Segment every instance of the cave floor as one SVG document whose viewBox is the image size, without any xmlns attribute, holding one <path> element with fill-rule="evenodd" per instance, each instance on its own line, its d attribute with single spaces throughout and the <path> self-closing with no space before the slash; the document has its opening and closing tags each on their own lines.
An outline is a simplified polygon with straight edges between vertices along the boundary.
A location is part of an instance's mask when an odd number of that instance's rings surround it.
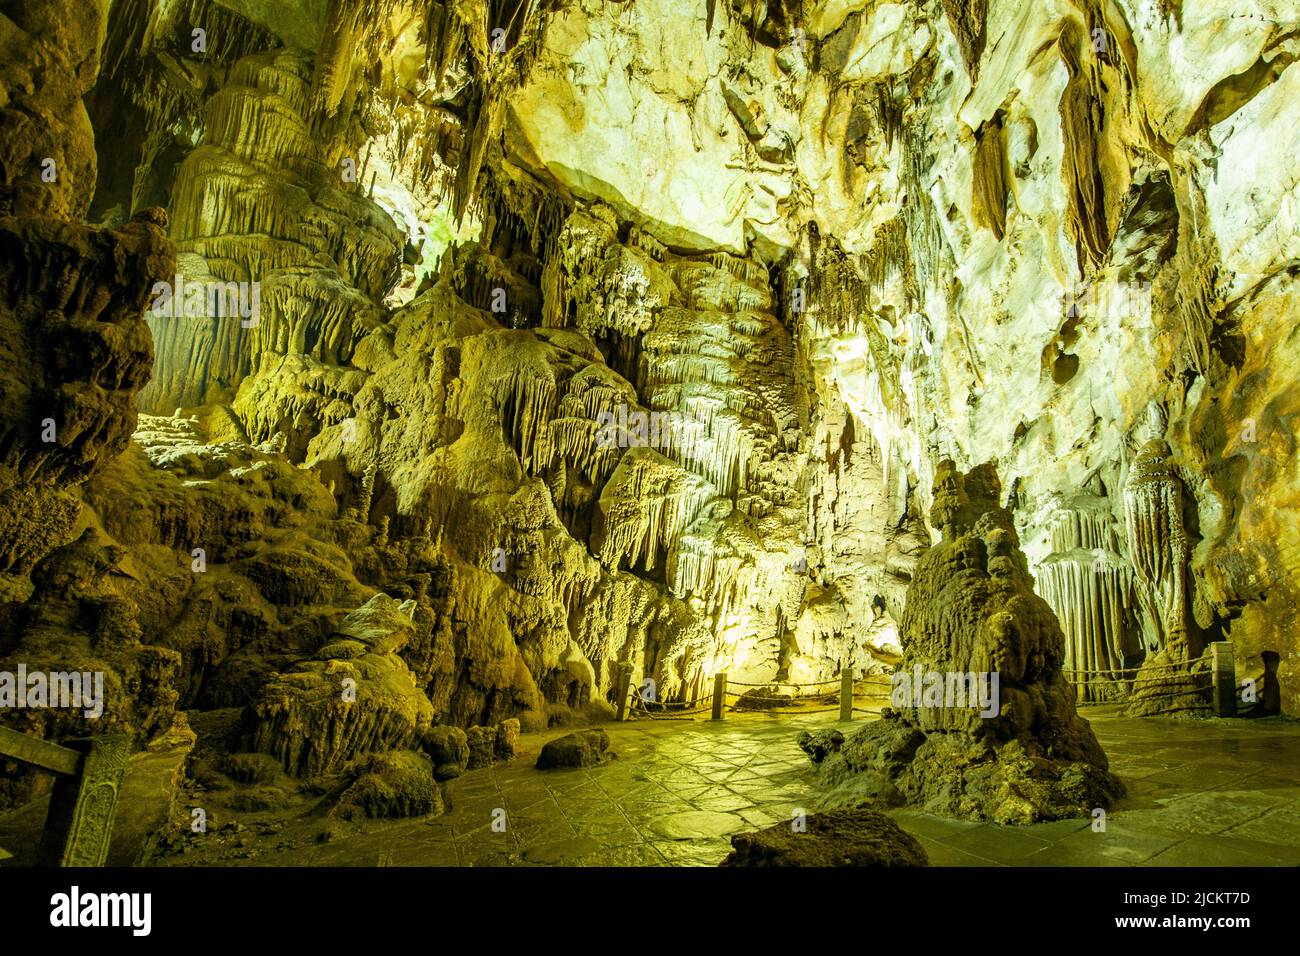
<svg viewBox="0 0 1300 956">
<path fill-rule="evenodd" d="M 320 843 L 320 817 L 265 822 L 275 815 L 227 815 L 218 832 L 158 860 L 167 865 L 453 865 L 714 866 L 728 854 L 730 833 L 789 820 L 816 795 L 811 764 L 794 743 L 799 730 L 834 726 L 849 732 L 831 713 L 799 716 L 738 715 L 721 722 L 640 720 L 606 726 L 617 759 L 596 768 L 541 772 L 531 766 L 542 744 L 569 731 L 524 735 L 515 761 L 464 774 L 449 787 L 453 808 L 443 816 L 398 822 L 370 821 L 337 829 Z M 923 843 L 933 865 L 1160 866 L 1300 865 L 1300 721 L 1128 719 L 1098 708 L 1085 711 L 1130 793 L 1108 816 L 1104 833 L 1085 819 L 1012 827 L 949 820 L 907 809 L 891 811 L 898 823 Z M 505 809 L 505 832 L 493 831 L 494 811 Z"/>
</svg>

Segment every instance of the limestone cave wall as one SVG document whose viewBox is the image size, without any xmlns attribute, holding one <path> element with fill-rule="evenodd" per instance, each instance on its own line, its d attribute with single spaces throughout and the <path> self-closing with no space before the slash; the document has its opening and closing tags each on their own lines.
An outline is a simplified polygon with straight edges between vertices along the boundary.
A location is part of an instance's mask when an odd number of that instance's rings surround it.
<svg viewBox="0 0 1300 956">
<path fill-rule="evenodd" d="M 1300 12 L 1283 1 L 1059 0 L 1044 3 L 680 0 L 186 0 L 0 4 L 0 210 L 1 282 L 0 656 L 55 654 L 61 634 L 144 695 L 113 720 L 150 734 L 177 709 L 241 709 L 246 743 L 305 773 L 379 746 L 403 746 L 435 724 L 484 725 L 517 715 L 540 725 L 616 699 L 621 665 L 665 702 L 696 702 L 719 670 L 739 680 L 810 681 L 893 668 L 911 573 L 940 530 L 928 524 L 937 464 L 992 465 L 1038 592 L 1058 615 L 1080 700 L 1109 700 L 1116 676 L 1149 664 L 1196 669 L 1208 642 L 1232 640 L 1243 678 L 1265 648 L 1279 651 L 1286 707 L 1300 703 L 1296 602 L 1300 594 L 1295 303 Z M 361 708 L 334 698 L 344 678 L 361 685 Z M 113 617 L 104 638 L 73 605 Z"/>
</svg>

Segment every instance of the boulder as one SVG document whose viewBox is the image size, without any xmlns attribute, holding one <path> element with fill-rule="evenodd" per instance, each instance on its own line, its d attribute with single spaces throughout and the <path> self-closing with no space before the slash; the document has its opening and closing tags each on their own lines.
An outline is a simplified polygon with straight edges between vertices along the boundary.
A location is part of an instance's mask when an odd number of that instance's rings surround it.
<svg viewBox="0 0 1300 956">
<path fill-rule="evenodd" d="M 514 717 L 502 721 L 498 724 L 494 752 L 496 759 L 503 761 L 510 761 L 515 755 L 516 747 L 520 732 L 520 721 Z"/>
<path fill-rule="evenodd" d="M 550 769 L 595 766 L 607 760 L 606 753 L 609 743 L 608 735 L 602 730 L 595 729 L 575 732 L 547 743 L 543 747 L 536 763 L 538 769 Z"/>
<path fill-rule="evenodd" d="M 469 755 L 468 762 L 468 769 L 472 770 L 491 766 L 494 762 L 497 734 L 496 727 L 470 727 L 467 733 L 467 738 Z"/>
<path fill-rule="evenodd" d="M 470 756 L 467 734 L 463 729 L 448 725 L 441 725 L 429 728 L 424 734 L 422 740 L 422 747 L 425 753 L 429 755 L 434 765 L 434 775 L 437 780 L 444 781 L 460 776 L 468 767 Z"/>
<path fill-rule="evenodd" d="M 345 790 L 332 810 L 331 815 L 342 819 L 373 818 L 406 818 L 441 814 L 444 810 L 441 793 L 434 778 L 433 764 L 427 755 L 419 752 L 401 750 L 373 756 L 361 764 L 360 773 L 351 785 Z"/>
<path fill-rule="evenodd" d="M 726 867 L 826 867 L 849 866 L 872 867 L 916 867 L 928 865 L 928 859 L 921 845 L 885 814 L 863 807 L 813 813 L 804 818 L 802 828 L 796 829 L 791 823 L 780 823 L 759 831 L 736 834 L 731 837 L 733 850 L 720 865 Z"/>
</svg>

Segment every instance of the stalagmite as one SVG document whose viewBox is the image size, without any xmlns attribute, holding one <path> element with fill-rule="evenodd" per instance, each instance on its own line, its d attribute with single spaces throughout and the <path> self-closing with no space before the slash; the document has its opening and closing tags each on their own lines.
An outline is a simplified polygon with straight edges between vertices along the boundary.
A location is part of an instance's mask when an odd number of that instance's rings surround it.
<svg viewBox="0 0 1300 956">
<path fill-rule="evenodd" d="M 1134 461 L 1124 493 L 1128 535 L 1128 549 L 1140 595 L 1155 630 L 1155 649 L 1169 651 L 1175 660 L 1187 661 L 1187 613 L 1186 572 L 1190 551 L 1189 540 L 1183 525 L 1183 498 L 1182 485 L 1173 469 L 1169 444 L 1159 439 L 1152 439 L 1145 444 Z"/>
<path fill-rule="evenodd" d="M 894 709 L 850 739 L 828 758 L 815 755 L 832 803 L 855 803 L 866 798 L 887 802 L 890 792 L 932 812 L 1008 824 L 1092 814 L 1096 807 L 1106 807 L 1125 792 L 1087 722 L 1075 714 L 1074 691 L 1061 671 L 1065 648 L 1063 634 L 1049 606 L 1034 591 L 1009 513 L 997 505 L 1000 489 L 995 470 L 987 464 L 962 475 L 950 461 L 939 466 L 930 521 L 942 530 L 942 540 L 922 557 L 909 590 L 901 627 L 903 657 L 891 688 Z"/>
</svg>

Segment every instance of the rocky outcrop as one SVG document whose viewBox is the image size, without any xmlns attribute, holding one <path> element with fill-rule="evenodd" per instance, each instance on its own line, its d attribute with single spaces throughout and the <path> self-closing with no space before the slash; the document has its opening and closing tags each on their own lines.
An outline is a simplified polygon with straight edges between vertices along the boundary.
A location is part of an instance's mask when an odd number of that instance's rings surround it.
<svg viewBox="0 0 1300 956">
<path fill-rule="evenodd" d="M 299 662 L 289 672 L 273 676 L 249 707 L 249 748 L 278 756 L 287 772 L 317 776 L 335 771 L 350 761 L 373 751 L 406 748 L 418 740 L 431 723 L 433 708 L 399 655 L 415 631 L 410 607 L 381 593 L 351 614 L 312 659 Z"/>
<path fill-rule="evenodd" d="M 836 746 L 834 740 L 804 746 L 820 764 L 820 781 L 831 789 L 826 801 L 832 804 L 864 798 L 887 804 L 909 803 L 937 813 L 1003 823 L 1024 823 L 1090 814 L 1096 808 L 1106 808 L 1125 791 L 1087 723 L 1075 713 L 1075 691 L 1062 672 L 1064 637 L 1052 609 L 1035 592 L 1009 513 L 998 504 L 1000 490 L 994 469 L 986 464 L 963 476 L 949 461 L 939 465 L 930 520 L 942 530 L 943 539 L 922 557 L 909 590 L 902 625 L 903 658 L 893 680 L 892 707 L 883 718 Z"/>
<path fill-rule="evenodd" d="M 0 218 L 0 259 L 4 273 L 0 298 L 0 339 L 5 343 L 0 368 L 3 390 L 4 433 L 0 461 L 0 570 L 22 572 L 71 531 L 78 510 L 64 492 L 85 480 L 125 449 L 136 423 L 136 394 L 149 375 L 152 350 L 147 327 L 140 318 L 153 282 L 170 271 L 173 256 L 165 235 L 166 217 L 159 209 L 144 213 L 120 230 L 104 231 L 44 218 Z"/>
<path fill-rule="evenodd" d="M 154 282 L 174 271 L 174 252 L 166 237 L 167 214 L 159 209 L 142 210 L 118 231 L 80 226 L 95 184 L 94 134 L 82 100 L 97 76 L 104 15 L 102 5 L 58 2 L 13 4 L 0 19 L 0 289 L 0 407 L 4 421 L 0 453 L 0 572 L 25 572 L 50 549 L 71 539 L 78 509 L 68 491 L 123 450 L 135 425 L 136 394 L 148 379 L 153 350 L 141 316 Z"/>
<path fill-rule="evenodd" d="M 0 414 L 0 664 L 7 679 L 4 724 L 49 740 L 107 732 L 135 737 L 139 744 L 170 725 L 178 698 L 175 682 L 179 660 L 174 651 L 150 645 L 138 604 L 145 590 L 124 550 L 107 541 L 83 515 L 77 487 L 103 469 L 126 448 L 136 424 L 136 395 L 149 376 L 153 350 L 142 314 L 154 282 L 174 268 L 174 251 L 166 236 L 168 218 L 164 209 L 144 208 L 115 230 L 81 225 L 95 182 L 94 136 L 82 99 L 97 77 L 104 16 L 102 3 L 10 3 L 0 16 Z M 0 804 L 30 796 L 36 778 L 25 769 L 8 767 Z"/>
<path fill-rule="evenodd" d="M 468 737 L 465 731 L 455 726 L 440 725 L 430 728 L 422 735 L 421 746 L 424 752 L 429 755 L 433 763 L 433 772 L 436 779 L 443 781 L 458 777 L 468 769 L 470 754 L 468 744 Z"/>
<path fill-rule="evenodd" d="M 46 3 L 26 2 L 9 4 L 0 20 L 0 177 L 0 217 L 29 216 L 74 222 L 83 219 L 95 186 L 96 166 L 93 130 L 82 99 L 96 80 L 105 13 L 103 4 L 61 0 Z"/>
<path fill-rule="evenodd" d="M 122 548 L 106 544 L 97 532 L 89 528 L 75 542 L 54 549 L 35 564 L 31 572 L 32 594 L 23 602 L 0 606 L 0 670 L 5 676 L 3 715 L 7 727 L 44 739 L 59 740 L 102 733 L 125 734 L 141 746 L 171 726 L 180 695 L 176 688 L 181 659 L 176 651 L 151 644 L 141 622 L 140 599 L 145 584 L 132 573 L 134 567 Z M 0 791 L 0 803 L 7 804 L 27 796 L 36 776 L 27 767 L 15 767 Z"/>
<path fill-rule="evenodd" d="M 866 808 L 832 810 L 809 814 L 792 824 L 780 823 L 759 831 L 731 836 L 733 850 L 720 865 L 724 867 L 915 867 L 928 865 L 928 859 L 922 846 L 885 814 Z"/>
</svg>

